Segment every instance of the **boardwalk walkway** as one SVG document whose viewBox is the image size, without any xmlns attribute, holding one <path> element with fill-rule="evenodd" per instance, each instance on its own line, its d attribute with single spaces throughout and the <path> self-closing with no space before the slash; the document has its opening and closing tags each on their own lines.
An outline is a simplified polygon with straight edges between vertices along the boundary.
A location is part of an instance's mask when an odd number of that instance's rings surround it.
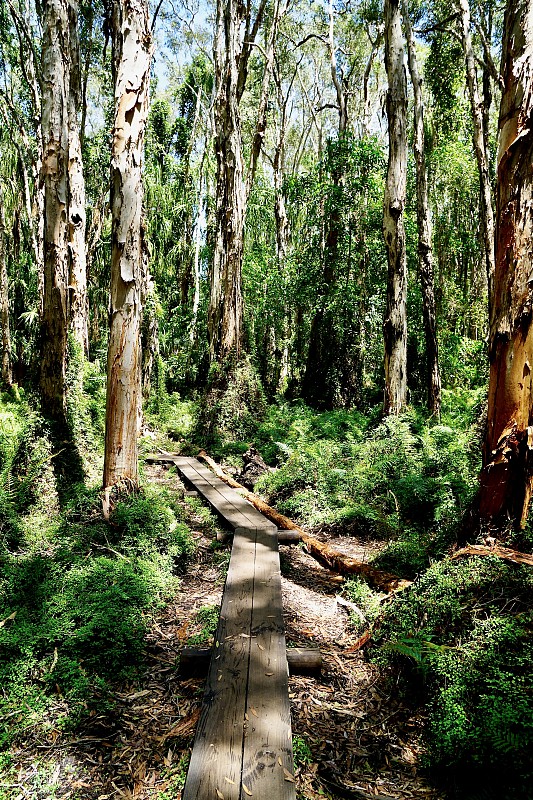
<svg viewBox="0 0 533 800">
<path fill-rule="evenodd" d="M 168 461 L 176 465 L 183 479 L 210 504 L 234 531 L 233 546 L 202 708 L 182 800 L 245 800 L 249 796 L 261 800 L 295 800 L 287 661 L 282 613 L 281 580 L 276 527 L 239 495 L 194 458 L 165 455 L 146 458 L 153 462 Z"/>
</svg>

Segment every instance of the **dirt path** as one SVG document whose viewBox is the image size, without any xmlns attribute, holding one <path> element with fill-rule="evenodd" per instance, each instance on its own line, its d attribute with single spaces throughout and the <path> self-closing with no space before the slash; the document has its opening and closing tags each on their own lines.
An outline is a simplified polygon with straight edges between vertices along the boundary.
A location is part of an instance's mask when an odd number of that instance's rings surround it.
<svg viewBox="0 0 533 800">
<path fill-rule="evenodd" d="M 179 800 L 203 692 L 203 678 L 181 679 L 175 667 L 180 647 L 195 636 L 202 636 L 202 624 L 194 621 L 199 608 L 219 606 L 230 550 L 212 549 L 213 534 L 202 529 L 200 517 L 196 532 L 197 556 L 182 579 L 178 596 L 160 612 L 147 637 L 147 670 L 142 682 L 117 686 L 111 695 L 101 695 L 101 711 L 81 721 L 74 738 L 54 729 L 40 733 L 13 752 L 18 777 L 5 796 L 0 782 L 0 798 L 9 800 L 67 798 L 71 800 L 109 800 L 113 798 Z M 376 668 L 367 662 L 364 652 L 351 650 L 357 637 L 347 612 L 335 599 L 341 589 L 330 574 L 299 547 L 281 547 L 282 583 L 288 645 L 321 647 L 325 661 L 321 678 L 290 677 L 290 687 L 298 796 L 307 800 L 329 796 L 333 798 L 425 798 L 437 800 L 442 796 L 426 782 L 419 769 L 421 750 L 419 735 L 421 721 L 390 693 Z M 146 468 L 147 478 L 180 492 L 184 490 L 177 476 L 160 466 Z M 377 546 L 358 543 L 345 537 L 341 547 L 352 556 L 369 555 Z M 330 539 L 338 547 L 339 538 Z"/>
</svg>

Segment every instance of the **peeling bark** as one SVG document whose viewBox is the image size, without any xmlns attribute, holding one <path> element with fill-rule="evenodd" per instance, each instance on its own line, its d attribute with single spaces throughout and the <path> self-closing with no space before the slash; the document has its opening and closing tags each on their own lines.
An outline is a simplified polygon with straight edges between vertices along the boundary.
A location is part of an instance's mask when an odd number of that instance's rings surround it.
<svg viewBox="0 0 533 800">
<path fill-rule="evenodd" d="M 281 12 L 280 0 L 274 0 L 271 26 L 268 41 L 255 130 L 248 173 L 245 177 L 239 105 L 245 86 L 249 56 L 265 12 L 266 0 L 261 0 L 253 25 L 251 18 L 251 5 L 234 0 L 217 0 L 214 47 L 215 96 L 214 111 L 217 170 L 216 177 L 216 227 L 208 315 L 208 330 L 211 361 L 223 362 L 231 353 L 239 360 L 242 344 L 243 297 L 241 276 L 243 255 L 246 209 L 267 124 L 268 91 L 272 75 L 277 28 Z"/>
<path fill-rule="evenodd" d="M 69 17 L 70 77 L 68 98 L 69 180 L 69 231 L 70 265 L 69 285 L 70 299 L 70 328 L 75 339 L 81 347 L 84 354 L 88 357 L 88 351 L 86 241 L 85 184 L 83 170 L 79 117 L 82 87 L 81 82 L 78 25 L 78 0 L 70 0 L 68 9 Z"/>
<path fill-rule="evenodd" d="M 43 309 L 41 325 L 41 362 L 40 385 L 43 408 L 48 416 L 60 423 L 66 423 L 66 385 L 67 337 L 69 317 L 69 259 L 68 192 L 69 151 L 68 136 L 69 38 L 68 6 L 66 0 L 45 0 L 42 5 L 42 80 L 43 86 L 42 109 L 44 199 L 44 268 Z"/>
<path fill-rule="evenodd" d="M 239 64 L 242 54 L 241 27 L 244 22 L 245 6 L 236 0 L 218 0 L 214 46 L 214 61 L 216 94 L 214 110 L 215 122 L 215 146 L 217 166 L 216 183 L 216 227 L 208 317 L 208 326 L 211 361 L 222 361 L 233 351 L 238 358 L 241 350 L 243 304 L 241 274 L 244 241 L 245 205 L 245 189 L 241 130 L 239 111 Z"/>
<path fill-rule="evenodd" d="M 406 37 L 409 69 L 414 95 L 414 151 L 416 166 L 416 178 L 419 269 L 423 303 L 423 314 L 425 334 L 427 367 L 427 399 L 429 411 L 436 416 L 440 416 L 441 400 L 441 383 L 438 359 L 438 348 L 436 328 L 436 311 L 434 285 L 434 274 L 432 244 L 432 224 L 429 204 L 425 152 L 424 115 L 424 104 L 422 92 L 422 84 L 416 56 L 416 47 L 410 19 L 407 0 L 403 0 L 402 7 Z"/>
<path fill-rule="evenodd" d="M 496 254 L 489 351 L 490 369 L 487 430 L 484 445 L 480 492 L 480 514 L 482 519 L 500 522 L 510 519 L 518 527 L 525 527 L 533 482 L 533 403 L 532 392 L 533 334 L 533 178 L 531 170 L 533 159 L 533 7 L 529 0 L 508 0 L 505 17 L 502 56 L 502 72 L 504 85 L 499 116 L 499 148 L 498 157 Z"/>
<path fill-rule="evenodd" d="M 385 61 L 388 79 L 388 87 L 386 104 L 387 110 L 389 142 L 388 168 L 384 200 L 384 235 L 388 261 L 387 299 L 383 328 L 385 349 L 384 365 L 385 372 L 384 414 L 399 414 L 407 403 L 407 376 L 406 372 L 407 342 L 406 300 L 407 288 L 406 248 L 403 218 L 406 194 L 407 148 L 407 82 L 405 66 L 405 42 L 402 31 L 399 0 L 385 0 L 384 10 L 385 26 Z"/>
<path fill-rule="evenodd" d="M 141 344 L 140 339 L 144 284 L 143 267 L 146 246 L 142 216 L 143 191 L 142 178 L 143 147 L 149 104 L 149 86 L 152 46 L 146 0 L 114 0 L 111 20 L 115 90 L 115 108 L 111 160 L 112 249 L 111 260 L 111 312 L 107 375 L 106 431 L 103 487 L 125 482 L 136 487 L 138 481 L 138 438 L 141 420 Z"/>
</svg>

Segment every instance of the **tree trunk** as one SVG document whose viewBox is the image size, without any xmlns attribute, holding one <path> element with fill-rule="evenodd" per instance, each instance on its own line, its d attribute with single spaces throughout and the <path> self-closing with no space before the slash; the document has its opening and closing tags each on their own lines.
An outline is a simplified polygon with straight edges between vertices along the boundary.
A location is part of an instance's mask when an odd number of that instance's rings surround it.
<svg viewBox="0 0 533 800">
<path fill-rule="evenodd" d="M 434 286 L 434 274 L 432 244 L 432 227 L 429 203 L 425 154 L 424 109 L 421 78 L 419 73 L 416 55 L 416 47 L 411 24 L 407 0 L 403 0 L 402 8 L 406 35 L 409 69 L 414 95 L 414 151 L 416 166 L 418 240 L 419 269 L 423 302 L 423 313 L 426 345 L 428 408 L 431 414 L 439 417 L 441 405 L 441 383 L 438 360 L 438 348 L 436 328 L 436 312 Z"/>
<path fill-rule="evenodd" d="M 481 220 L 489 303 L 489 315 L 491 304 L 495 264 L 494 245 L 494 218 L 489 170 L 489 159 L 484 130 L 483 105 L 480 100 L 475 59 L 470 32 L 470 10 L 468 0 L 458 0 L 460 15 L 462 44 L 466 65 L 467 83 L 473 123 L 473 142 L 479 171 L 481 195 Z"/>
<path fill-rule="evenodd" d="M 533 78 L 531 67 L 533 56 L 533 7 L 529 0 L 508 0 L 504 24 L 502 71 L 504 84 L 499 117 L 499 144 L 497 174 L 497 222 L 495 272 L 489 348 L 490 368 L 487 427 L 484 445 L 480 493 L 480 512 L 482 519 L 500 522 L 511 519 L 516 527 L 525 527 L 532 488 L 533 460 L 533 409 L 532 392 L 533 336 L 532 295 L 533 270 L 531 210 L 533 206 L 533 177 L 531 171 L 533 156 Z"/>
<path fill-rule="evenodd" d="M 242 45 L 240 33 L 243 20 L 244 6 L 236 0 L 218 0 L 214 49 L 215 87 L 215 145 L 217 165 L 216 182 L 216 226 L 208 317 L 208 327 L 211 361 L 223 361 L 232 352 L 239 358 L 242 341 L 242 326 L 243 304 L 241 281 L 241 271 L 243 254 L 246 199 L 238 94 L 239 74 L 239 61 L 241 57 Z"/>
<path fill-rule="evenodd" d="M 44 198 L 44 268 L 43 309 L 41 325 L 41 364 L 40 385 L 43 408 L 47 416 L 61 424 L 66 424 L 66 381 L 67 339 L 69 319 L 69 249 L 68 194 L 69 151 L 68 132 L 68 101 L 70 68 L 68 7 L 66 0 L 45 0 L 42 5 L 42 71 L 43 87 L 42 110 Z"/>
<path fill-rule="evenodd" d="M 108 354 L 104 488 L 125 481 L 135 486 L 138 482 L 138 452 L 137 445 L 141 419 L 141 349 L 140 334 L 144 285 L 143 266 L 146 246 L 142 216 L 143 191 L 142 178 L 143 148 L 149 103 L 149 86 L 152 44 L 146 0 L 114 0 L 111 19 L 115 91 L 115 113 L 111 159 L 112 250 L 111 259 L 111 316 Z"/>
<path fill-rule="evenodd" d="M 1 378 L 3 387 L 8 389 L 11 388 L 13 381 L 11 361 L 11 344 L 9 314 L 9 295 L 6 252 L 5 221 L 3 188 L 0 182 L 0 317 L 1 339 Z"/>
<path fill-rule="evenodd" d="M 406 294 L 407 287 L 405 234 L 403 220 L 406 190 L 407 148 L 406 124 L 407 110 L 407 83 L 405 67 L 405 42 L 402 31 L 399 0 L 385 0 L 384 12 L 385 24 L 385 61 L 388 79 L 388 87 L 386 104 L 388 121 L 389 145 L 388 167 L 384 201 L 384 233 L 388 262 L 387 301 L 383 327 L 384 331 L 385 356 L 384 360 L 385 376 L 384 414 L 399 414 L 407 403 L 407 376 L 406 371 L 407 345 Z"/>
<path fill-rule="evenodd" d="M 69 149 L 69 223 L 70 269 L 69 289 L 70 295 L 70 328 L 84 355 L 88 356 L 86 240 L 85 185 L 83 170 L 79 117 L 81 102 L 81 81 L 78 24 L 78 0 L 70 0 L 69 7 L 70 47 L 70 79 L 68 99 Z"/>
<path fill-rule="evenodd" d="M 281 12 L 279 0 L 273 0 L 271 26 L 265 56 L 265 64 L 248 173 L 245 180 L 239 106 L 246 82 L 249 57 L 265 12 L 266 0 L 261 0 L 253 24 L 251 18 L 251 3 L 244 4 L 238 0 L 217 0 L 216 23 L 214 47 L 215 95 L 214 113 L 215 125 L 215 145 L 217 164 L 216 187 L 216 227 L 208 315 L 208 330 L 211 361 L 224 362 L 231 353 L 238 361 L 242 345 L 243 301 L 241 279 L 246 209 L 267 124 L 268 92 L 272 74 L 277 28 Z"/>
<path fill-rule="evenodd" d="M 338 202 L 333 202 L 331 210 L 325 217 L 325 238 L 323 252 L 323 294 L 311 324 L 309 347 L 301 394 L 308 404 L 317 409 L 326 409 L 350 404 L 353 394 L 343 382 L 344 367 L 351 354 L 344 349 L 339 330 L 338 309 L 332 308 L 331 299 L 337 287 L 339 264 L 339 245 L 343 232 L 343 222 Z M 343 142 L 348 132 L 348 93 L 343 81 L 339 78 L 334 33 L 334 6 L 331 0 L 329 6 L 328 49 L 332 82 L 334 86 L 338 113 L 338 139 L 339 151 L 332 166 L 331 175 L 333 196 L 341 193 L 345 183 L 345 155 L 343 151 Z"/>
</svg>

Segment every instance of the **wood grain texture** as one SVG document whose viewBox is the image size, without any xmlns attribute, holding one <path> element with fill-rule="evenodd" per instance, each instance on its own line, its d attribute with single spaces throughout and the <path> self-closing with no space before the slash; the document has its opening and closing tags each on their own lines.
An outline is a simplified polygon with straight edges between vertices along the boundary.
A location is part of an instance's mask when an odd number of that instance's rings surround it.
<svg viewBox="0 0 533 800">
<path fill-rule="evenodd" d="M 236 800 L 240 799 L 245 714 L 250 646 L 250 634 L 255 562 L 255 531 L 239 528 L 235 536 L 223 597 L 213 656 L 210 665 L 201 715 L 196 733 L 190 764 L 182 800 Z"/>
<path fill-rule="evenodd" d="M 195 459 L 176 458 L 174 461 L 181 475 L 192 484 L 202 497 L 233 529 L 247 527 L 255 529 L 255 527 L 236 500 L 238 496 L 234 491 L 232 496 L 222 482 L 218 482 L 219 486 L 214 485 L 195 469 L 195 464 L 189 463 Z"/>
<path fill-rule="evenodd" d="M 290 711 L 288 692 L 288 671 L 281 601 L 281 581 L 279 556 L 276 536 L 264 530 L 257 530 L 254 584 L 247 704 L 248 721 L 244 741 L 243 768 L 242 782 L 251 792 L 253 797 L 268 800 L 294 800 L 293 763 Z M 246 800 L 244 792 L 240 800 Z"/>
<path fill-rule="evenodd" d="M 217 491 L 246 517 L 249 526 L 257 528 L 264 528 L 268 530 L 273 530 L 275 525 L 238 493 L 229 487 L 209 469 L 203 465 L 196 459 L 187 459 L 186 467 L 190 470 L 193 468 L 201 480 L 201 486 L 208 484 Z M 182 468 L 182 461 L 177 459 L 174 461 L 180 471 Z M 195 485 L 198 485 L 195 478 Z"/>
</svg>

